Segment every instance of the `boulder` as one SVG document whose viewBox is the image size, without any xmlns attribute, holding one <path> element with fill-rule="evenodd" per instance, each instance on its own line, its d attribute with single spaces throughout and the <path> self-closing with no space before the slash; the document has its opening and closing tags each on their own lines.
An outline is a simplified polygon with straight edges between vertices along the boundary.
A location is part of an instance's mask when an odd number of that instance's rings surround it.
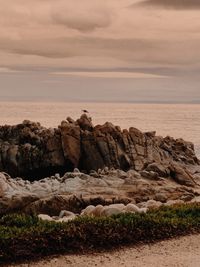
<svg viewBox="0 0 200 267">
<path fill-rule="evenodd" d="M 140 209 L 135 205 L 131 203 L 129 203 L 125 208 L 125 212 L 128 212 L 132 213 L 139 212 Z"/>
<path fill-rule="evenodd" d="M 39 219 L 47 221 L 54 221 L 54 219 L 50 216 L 46 214 L 39 214 L 38 217 Z"/>
<path fill-rule="evenodd" d="M 105 206 L 101 212 L 101 216 L 109 217 L 113 215 L 117 215 L 121 213 L 122 213 L 123 210 L 118 207 L 113 207 L 115 206 L 109 207 L 111 206 Z"/>
<path fill-rule="evenodd" d="M 88 114 L 82 114 L 80 118 L 80 120 L 79 118 L 76 122 L 80 127 L 82 130 L 92 131 L 94 127 L 92 123 L 92 119 L 91 118 L 86 115 Z"/>
<path fill-rule="evenodd" d="M 152 180 L 159 180 L 159 174 L 157 172 L 144 170 L 140 172 L 141 176 L 147 179 Z"/>
<path fill-rule="evenodd" d="M 154 163 L 149 164 L 145 170 L 149 172 L 157 173 L 159 177 L 169 177 L 170 173 L 170 170 L 168 169 L 169 168 L 159 163 L 154 162 Z"/>
<path fill-rule="evenodd" d="M 85 208 L 85 209 L 81 211 L 81 215 L 84 216 L 93 216 L 93 213 L 95 209 L 95 206 L 91 205 Z"/>
<path fill-rule="evenodd" d="M 59 215 L 59 217 L 60 219 L 64 217 L 72 217 L 76 215 L 72 212 L 64 210 L 62 210 Z"/>
<path fill-rule="evenodd" d="M 194 178 L 193 177 L 190 173 L 190 172 L 180 165 L 173 163 L 172 162 L 169 168 L 170 168 L 170 176 L 178 183 L 182 185 L 191 186 L 193 187 L 195 184 Z"/>
<path fill-rule="evenodd" d="M 77 218 L 77 217 L 74 213 L 73 215 L 67 216 L 63 216 L 63 217 L 58 219 L 58 220 L 55 221 L 59 222 L 68 222 L 73 220 Z"/>
<path fill-rule="evenodd" d="M 93 211 L 92 210 L 92 215 L 96 217 L 100 217 L 103 209 L 105 208 L 101 205 L 97 205 Z"/>
</svg>

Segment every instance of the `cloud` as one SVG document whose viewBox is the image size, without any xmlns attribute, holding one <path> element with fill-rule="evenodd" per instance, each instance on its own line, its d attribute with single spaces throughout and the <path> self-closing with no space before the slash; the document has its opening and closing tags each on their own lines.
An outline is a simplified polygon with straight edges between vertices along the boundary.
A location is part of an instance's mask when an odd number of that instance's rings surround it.
<svg viewBox="0 0 200 267">
<path fill-rule="evenodd" d="M 172 65 L 191 64 L 198 63 L 200 59 L 200 56 L 198 48 L 200 44 L 200 39 L 190 40 L 185 40 L 183 43 L 181 39 L 172 43 L 171 40 L 147 39 L 143 38 L 137 39 L 131 38 L 133 39 L 123 38 L 119 39 L 113 38 L 87 37 L 81 36 L 83 37 L 49 38 L 14 40 L 0 40 L 0 50 L 10 53 L 26 56 L 30 56 L 41 57 L 53 60 L 61 60 L 73 58 L 83 62 L 88 57 L 93 58 L 93 61 L 98 62 L 101 57 L 106 58 L 104 63 L 106 67 L 106 59 L 117 59 L 139 67 L 139 64 L 153 65 L 156 64 Z M 87 59 L 85 62 L 85 67 L 87 67 Z"/>
<path fill-rule="evenodd" d="M 66 6 L 66 2 L 62 4 L 57 6 L 52 10 L 51 11 L 51 16 L 53 23 L 60 24 L 66 27 L 77 30 L 81 32 L 88 32 L 93 31 L 99 28 L 104 28 L 108 27 L 111 23 L 112 12 L 109 9 L 106 5 L 102 5 L 99 1 L 93 1 L 87 0 L 83 2 L 84 1 L 79 1 L 75 0 L 77 1 L 70 2 Z"/>
<path fill-rule="evenodd" d="M 200 8 L 200 1 L 198 0 L 146 0 L 139 3 L 138 4 L 138 5 L 147 6 L 154 6 L 164 8 L 174 9 L 185 10 L 194 10 Z M 134 3 L 133 7 L 135 5 Z"/>
<path fill-rule="evenodd" d="M 111 0 L 107 1 L 95 0 L 22 0 L 0 0 L 1 7 L 0 12 L 0 61 L 2 66 L 16 67 L 19 66 L 27 68 L 33 66 L 39 71 L 39 67 L 59 68 L 64 67 L 79 68 L 81 67 L 86 69 L 94 67 L 99 68 L 120 67 L 127 68 L 163 68 L 175 66 L 177 68 L 187 67 L 189 71 L 195 67 L 200 61 L 199 47 L 200 43 L 199 31 L 200 27 L 199 12 L 198 10 L 190 12 L 178 12 L 174 10 L 167 11 L 164 9 L 151 8 L 151 9 L 126 8 L 132 3 L 139 3 L 151 4 L 154 8 L 157 2 L 161 6 L 168 5 L 179 6 L 180 1 L 158 0 L 141 1 L 137 0 Z M 186 2 L 188 3 L 195 3 L 191 0 Z"/>
<path fill-rule="evenodd" d="M 6 67 L 0 67 L 0 74 L 8 74 L 12 73 L 11 74 L 20 72 L 18 70 L 14 70 Z"/>
<path fill-rule="evenodd" d="M 57 72 L 51 73 L 51 74 L 59 76 L 75 76 L 79 77 L 98 78 L 106 78 L 125 79 L 142 79 L 159 78 L 167 78 L 167 76 L 164 76 L 147 73 L 133 72 L 112 71 L 102 72 L 87 72 L 85 71 L 79 72 L 75 71 L 77 72 Z"/>
</svg>

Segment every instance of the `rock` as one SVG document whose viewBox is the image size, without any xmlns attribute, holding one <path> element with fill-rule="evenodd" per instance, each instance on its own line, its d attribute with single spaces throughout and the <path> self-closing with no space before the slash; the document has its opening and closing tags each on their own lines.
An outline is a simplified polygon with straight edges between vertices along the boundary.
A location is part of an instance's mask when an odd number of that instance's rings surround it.
<svg viewBox="0 0 200 267">
<path fill-rule="evenodd" d="M 120 207 L 115 207 L 105 206 L 101 212 L 101 216 L 109 217 L 113 215 L 118 215 L 118 214 L 122 213 L 122 209 L 118 208 Z"/>
<path fill-rule="evenodd" d="M 184 204 L 184 201 L 182 200 L 169 200 L 163 205 L 170 206 Z"/>
<path fill-rule="evenodd" d="M 78 168 L 75 168 L 73 172 L 76 173 L 80 174 L 80 172 Z"/>
<path fill-rule="evenodd" d="M 61 141 L 65 159 L 71 167 L 73 170 L 73 168 L 77 168 L 79 165 L 80 156 L 81 152 L 80 130 L 80 127 L 74 124 L 63 124 L 65 125 L 61 125 Z"/>
<path fill-rule="evenodd" d="M 141 208 L 137 211 L 140 213 L 147 213 L 148 209 L 149 208 Z"/>
<path fill-rule="evenodd" d="M 87 215 L 85 216 L 90 216 L 91 215 L 92 217 L 93 213 L 94 209 L 95 211 L 95 206 L 91 205 L 87 207 L 83 210 L 82 209 L 81 215 L 83 216 Z"/>
<path fill-rule="evenodd" d="M 140 172 L 141 176 L 148 179 L 153 180 L 159 180 L 159 174 L 158 173 L 153 171 L 148 171 L 144 170 Z"/>
<path fill-rule="evenodd" d="M 94 127 L 92 123 L 92 119 L 91 118 L 86 115 L 88 114 L 82 114 L 80 118 L 80 119 L 77 120 L 77 124 L 79 125 L 82 130 L 84 130 L 91 131 Z"/>
<path fill-rule="evenodd" d="M 42 198 L 36 201 L 32 201 L 30 204 L 26 205 L 23 209 L 24 212 L 30 214 L 37 214 L 44 213 L 49 215 L 52 216 L 56 214 L 59 214 L 61 210 L 67 210 L 71 211 L 75 213 L 80 212 L 81 209 L 83 204 L 81 199 L 74 195 L 67 195 L 69 196 L 63 195 L 56 195 L 58 194 L 49 197 L 43 198 Z"/>
<path fill-rule="evenodd" d="M 108 206 L 111 208 L 116 208 L 122 211 L 125 209 L 125 205 L 121 203 L 115 203 L 117 204 L 112 204 Z"/>
<path fill-rule="evenodd" d="M 189 171 L 185 169 L 181 166 L 177 164 L 173 163 L 170 166 L 170 176 L 178 183 L 182 185 L 190 186 L 194 186 L 195 184 L 193 177 L 189 172 Z"/>
<path fill-rule="evenodd" d="M 200 203 L 200 196 L 198 196 L 194 198 L 189 202 L 194 203 Z"/>
<path fill-rule="evenodd" d="M 163 138 L 152 133 L 143 133 L 137 129 L 132 127 L 128 130 L 123 130 L 109 122 L 102 125 L 93 126 L 91 119 L 85 113 L 77 122 L 70 118 L 62 122 L 58 128 L 44 128 L 38 123 L 27 121 L 14 126 L 0 126 L 0 172 L 0 208 L 0 215 L 10 212 L 22 212 L 53 215 L 59 214 L 61 210 L 67 210 L 76 213 L 93 204 L 95 208 L 91 213 L 99 215 L 102 210 L 102 206 L 119 203 L 127 204 L 133 201 L 139 203 L 154 199 L 157 204 L 149 202 L 154 206 L 158 206 L 160 202 L 164 203 L 171 199 L 181 199 L 185 201 L 190 201 L 198 195 L 194 193 L 199 189 L 199 161 L 196 157 L 193 144 L 180 139 L 174 139 L 170 137 Z M 196 191 L 189 191 L 189 187 L 194 187 Z M 109 209 L 122 209 L 114 206 Z M 2 172 L 7 171 L 9 176 Z"/>
<path fill-rule="evenodd" d="M 2 173 L 0 173 L 0 197 L 3 198 L 8 189 L 9 186 L 7 182 L 7 177 Z"/>
<path fill-rule="evenodd" d="M 180 200 L 183 200 L 184 202 L 188 202 L 192 200 L 193 198 L 194 200 L 195 195 L 193 194 L 183 194 L 180 198 Z"/>
<path fill-rule="evenodd" d="M 72 212 L 64 210 L 62 210 L 59 215 L 59 218 L 68 217 L 72 217 L 76 215 Z"/>
<path fill-rule="evenodd" d="M 75 120 L 74 121 L 71 117 L 67 117 L 66 119 L 69 123 L 74 124 L 76 123 Z"/>
<path fill-rule="evenodd" d="M 51 218 L 53 217 L 48 216 L 50 215 L 44 214 L 39 214 L 38 217 L 39 219 L 49 221 L 55 221 Z"/>
<path fill-rule="evenodd" d="M 168 177 L 170 173 L 169 169 L 161 164 L 159 163 L 152 163 L 151 165 L 150 163 L 146 169 L 146 171 L 153 172 L 153 173 L 157 173 L 159 177 Z"/>
<path fill-rule="evenodd" d="M 130 213 L 134 212 L 132 213 L 139 212 L 140 209 L 135 205 L 131 203 L 129 203 L 125 208 L 125 212 L 132 212 Z"/>
<path fill-rule="evenodd" d="M 65 216 L 63 217 L 58 219 L 57 222 L 68 222 L 73 220 L 76 219 L 77 216 L 74 214 L 69 216 Z"/>
<path fill-rule="evenodd" d="M 104 172 L 100 175 L 107 175 L 113 167 L 125 171 L 132 169 L 139 175 L 137 171 L 143 171 L 143 176 L 149 179 L 157 179 L 156 172 L 159 177 L 168 177 L 170 174 L 169 168 L 170 162 L 185 166 L 189 164 L 195 166 L 199 165 L 199 161 L 195 154 L 193 144 L 180 139 L 174 139 L 170 137 L 163 138 L 156 136 L 154 132 L 150 133 L 144 133 L 133 127 L 128 130 L 122 130 L 118 127 L 108 122 L 102 125 L 93 126 L 91 119 L 85 113 L 76 121 L 70 118 L 62 122 L 58 128 L 52 128 L 48 129 L 43 127 L 38 123 L 27 121 L 14 126 L 0 126 L 0 171 L 6 171 L 13 177 L 21 176 L 31 180 L 38 179 L 54 175 L 56 173 L 61 174 L 71 171 L 76 168 L 89 172 L 92 170 L 96 171 L 100 168 Z"/>
<path fill-rule="evenodd" d="M 92 215 L 96 217 L 100 217 L 103 209 L 105 208 L 101 205 L 97 205 L 93 211 L 92 210 Z"/>
<path fill-rule="evenodd" d="M 143 208 L 151 209 L 158 208 L 162 206 L 162 203 L 158 201 L 152 200 L 148 200 L 147 202 L 139 203 L 137 205 L 140 209 Z"/>
<path fill-rule="evenodd" d="M 164 203 L 168 200 L 168 196 L 166 194 L 162 193 L 157 193 L 154 198 L 155 200 L 160 202 Z"/>
</svg>

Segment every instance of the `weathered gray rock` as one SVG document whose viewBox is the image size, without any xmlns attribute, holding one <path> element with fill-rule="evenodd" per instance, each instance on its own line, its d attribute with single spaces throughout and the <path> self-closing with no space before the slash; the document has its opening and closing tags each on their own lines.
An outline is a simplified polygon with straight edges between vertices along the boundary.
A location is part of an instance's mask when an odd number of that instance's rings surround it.
<svg viewBox="0 0 200 267">
<path fill-rule="evenodd" d="M 161 203 L 165 203 L 170 200 L 180 200 L 187 202 L 197 198 L 200 194 L 200 190 L 198 185 L 190 186 L 182 186 L 173 179 L 169 177 L 158 180 L 150 180 L 135 174 L 135 171 L 124 172 L 120 170 L 111 170 L 107 169 L 99 171 L 99 173 L 106 173 L 99 178 L 84 174 L 77 170 L 74 172 L 67 173 L 62 177 L 57 175 L 37 181 L 32 182 L 19 178 L 13 179 L 4 173 L 0 173 L 0 187 L 1 191 L 0 204 L 0 215 L 11 212 L 24 212 L 30 214 L 47 214 L 53 216 L 59 216 L 61 210 L 76 213 L 80 213 L 80 211 L 89 206 L 92 206 L 91 215 L 100 216 L 102 210 L 102 206 L 108 206 L 120 209 L 127 205 L 129 212 L 134 211 L 135 207 L 133 204 L 144 202 L 152 201 Z M 146 204 L 142 207 L 146 208 Z"/>
</svg>

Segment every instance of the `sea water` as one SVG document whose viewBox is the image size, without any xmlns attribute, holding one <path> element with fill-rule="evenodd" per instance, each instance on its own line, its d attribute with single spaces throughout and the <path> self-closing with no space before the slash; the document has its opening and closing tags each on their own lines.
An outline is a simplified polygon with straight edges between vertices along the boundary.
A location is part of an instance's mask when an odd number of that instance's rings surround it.
<svg viewBox="0 0 200 267">
<path fill-rule="evenodd" d="M 158 135 L 165 136 L 169 135 L 176 138 L 182 138 L 195 144 L 195 148 L 198 155 L 200 158 L 200 105 L 184 104 L 180 104 L 176 105 L 172 104 L 144 104 L 122 103 L 69 103 L 57 102 L 53 103 L 45 102 L 46 103 L 38 102 L 0 102 L 0 125 L 8 124 L 11 125 L 20 123 L 25 119 L 40 122 L 43 126 L 50 127 L 57 127 L 63 119 L 69 116 L 76 120 L 82 114 L 82 110 L 85 109 L 89 111 L 89 114 L 92 118 L 94 124 L 101 124 L 107 121 L 119 126 L 123 129 L 131 127 L 135 127 L 143 131 L 156 131 Z"/>
</svg>

